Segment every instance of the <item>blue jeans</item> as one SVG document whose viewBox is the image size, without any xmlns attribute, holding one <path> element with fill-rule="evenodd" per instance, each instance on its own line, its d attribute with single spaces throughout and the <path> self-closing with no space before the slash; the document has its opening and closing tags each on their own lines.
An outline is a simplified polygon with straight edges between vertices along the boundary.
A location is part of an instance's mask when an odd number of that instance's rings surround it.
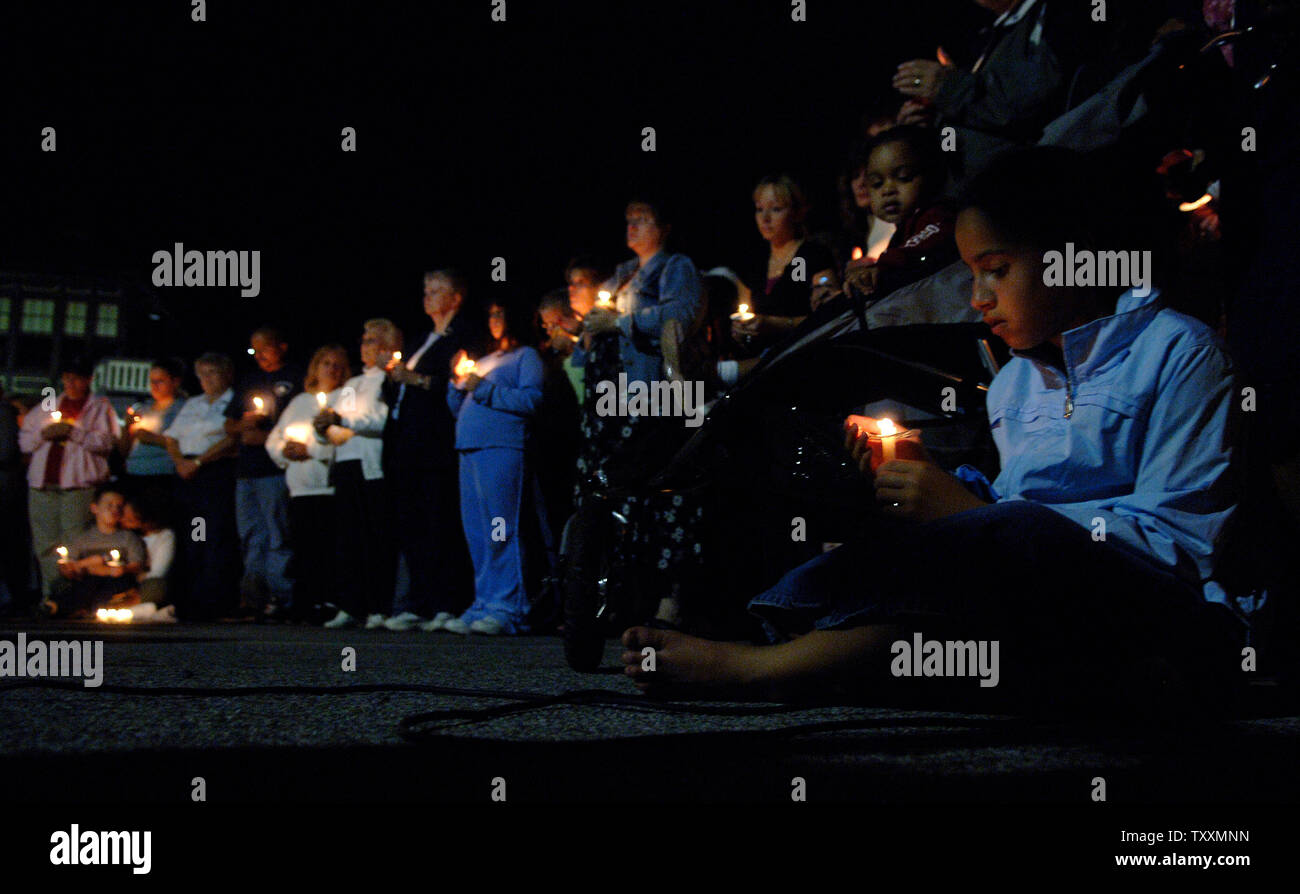
<svg viewBox="0 0 1300 894">
<path fill-rule="evenodd" d="M 288 570 L 292 554 L 289 546 L 288 493 L 283 474 L 256 478 L 241 478 L 236 480 L 236 521 L 242 549 L 245 578 L 261 579 L 265 583 L 272 599 L 282 607 L 291 607 L 293 599 L 293 584 Z"/>
</svg>

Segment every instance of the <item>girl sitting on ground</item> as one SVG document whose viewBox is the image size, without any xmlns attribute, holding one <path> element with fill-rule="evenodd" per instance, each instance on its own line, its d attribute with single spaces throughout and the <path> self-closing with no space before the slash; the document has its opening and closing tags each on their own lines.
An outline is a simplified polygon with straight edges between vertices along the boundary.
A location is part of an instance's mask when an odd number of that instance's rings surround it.
<svg viewBox="0 0 1300 894">
<path fill-rule="evenodd" d="M 1192 690 L 1220 685 L 1240 658 L 1241 614 L 1212 579 L 1221 536 L 1236 506 L 1231 474 L 1232 367 L 1213 331 L 1191 318 L 1163 307 L 1157 290 L 1045 285 L 1045 251 L 1136 248 L 1132 244 L 1100 245 L 1098 235 L 1115 233 L 1116 206 L 1100 194 L 1106 181 L 1088 175 L 1079 156 L 1061 149 L 1029 149 L 1001 158 L 971 183 L 955 231 L 962 258 L 975 275 L 971 303 L 1016 354 L 993 381 L 986 403 L 1002 471 L 981 497 L 930 461 L 892 460 L 873 474 L 877 505 L 864 536 L 800 566 L 750 603 L 774 642 L 763 646 L 717 642 L 642 626 L 624 632 L 624 670 L 642 689 L 680 682 L 732 686 L 767 695 L 843 681 L 876 695 L 899 674 L 897 643 L 920 631 L 927 638 L 1001 641 L 1003 687 L 1051 699 L 1064 692 L 1127 698 L 1155 676 L 1160 687 L 1175 679 Z M 865 470 L 869 462 L 864 439 L 851 427 L 847 443 Z"/>
</svg>

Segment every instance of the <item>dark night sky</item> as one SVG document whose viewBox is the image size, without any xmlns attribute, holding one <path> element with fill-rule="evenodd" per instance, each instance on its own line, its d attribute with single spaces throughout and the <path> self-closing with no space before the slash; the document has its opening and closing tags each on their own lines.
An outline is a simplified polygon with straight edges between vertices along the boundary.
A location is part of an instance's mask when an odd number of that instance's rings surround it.
<svg viewBox="0 0 1300 894">
<path fill-rule="evenodd" d="M 189 0 L 91 5 L 48 0 L 5 9 L 1 69 L 6 97 L 0 149 L 6 195 L 0 269 L 42 272 L 116 272 L 149 281 L 152 253 L 181 240 L 188 248 L 262 250 L 262 295 L 241 300 L 233 290 L 165 289 L 160 294 L 182 324 L 180 339 L 150 351 L 242 350 L 247 331 L 262 320 L 283 320 L 300 354 L 329 339 L 354 343 L 360 320 L 380 313 L 419 328 L 420 272 L 449 263 L 469 272 L 478 292 L 531 301 L 558 284 L 568 256 L 585 249 L 612 263 L 630 255 L 622 245 L 622 209 L 627 196 L 642 184 L 665 191 L 679 207 L 681 245 L 700 265 L 735 264 L 760 247 L 748 198 L 753 182 L 764 173 L 787 170 L 806 183 L 822 224 L 834 219 L 834 177 L 863 110 L 879 102 L 897 104 L 887 79 L 898 61 L 933 54 L 938 43 L 957 53 L 985 16 L 969 0 L 869 0 L 851 5 L 809 0 L 809 22 L 792 24 L 785 0 L 629 4 L 507 0 L 508 23 L 492 24 L 490 0 L 437 3 L 249 3 L 209 0 L 207 23 L 191 23 Z M 491 257 L 507 258 L 509 283 L 488 283 Z M 58 152 L 39 152 L 40 128 L 57 127 Z M 344 124 L 359 131 L 355 155 L 338 149 Z M 640 130 L 657 128 L 658 152 L 640 152 Z"/>
</svg>

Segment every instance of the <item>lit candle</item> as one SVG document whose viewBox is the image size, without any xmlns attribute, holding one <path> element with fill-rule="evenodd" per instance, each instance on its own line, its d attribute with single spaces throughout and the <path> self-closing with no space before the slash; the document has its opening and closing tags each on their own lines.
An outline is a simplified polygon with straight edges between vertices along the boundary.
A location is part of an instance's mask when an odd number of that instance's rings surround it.
<svg viewBox="0 0 1300 894">
<path fill-rule="evenodd" d="M 130 609 L 123 608 L 119 609 L 101 608 L 96 611 L 96 616 L 99 621 L 107 623 L 128 623 L 132 621 L 134 612 Z"/>
<path fill-rule="evenodd" d="M 61 545 L 56 548 L 56 552 L 58 556 L 58 562 L 61 564 L 69 561 L 69 552 L 66 546 Z"/>
<path fill-rule="evenodd" d="M 882 452 L 882 463 L 887 463 L 895 460 L 898 429 L 895 423 L 889 418 L 881 418 L 878 423 Z"/>
<path fill-rule="evenodd" d="M 394 351 L 392 354 L 392 358 L 388 368 L 391 369 L 401 362 L 402 358 L 402 351 Z"/>
<path fill-rule="evenodd" d="M 251 347 L 250 346 L 247 350 L 247 354 L 251 356 L 255 355 L 255 351 L 256 350 Z"/>
<path fill-rule="evenodd" d="M 288 426 L 285 430 L 285 434 L 286 440 L 299 443 L 305 445 L 312 429 L 308 424 L 295 424 Z"/>
<path fill-rule="evenodd" d="M 264 402 L 263 398 L 259 396 L 254 396 L 253 402 L 256 413 L 262 414 L 264 410 Z"/>
<path fill-rule="evenodd" d="M 852 414 L 845 421 L 846 432 L 852 424 L 857 426 L 859 439 L 865 435 L 871 456 L 870 467 L 873 472 L 882 464 L 896 459 L 905 460 L 925 460 L 925 453 L 916 431 L 902 430 L 892 419 L 886 418 L 877 419 Z"/>
<path fill-rule="evenodd" d="M 855 261 L 863 259 L 864 253 L 863 248 L 859 246 L 855 246 L 852 250 L 851 255 L 851 260 Z"/>
<path fill-rule="evenodd" d="M 322 410 L 326 407 L 327 397 L 325 392 L 317 392 L 316 397 L 319 406 Z"/>
<path fill-rule="evenodd" d="M 750 312 L 748 304 L 742 303 L 738 305 L 737 313 L 731 315 L 731 319 L 742 322 L 746 322 L 754 318 L 755 314 Z"/>
<path fill-rule="evenodd" d="M 119 550 L 115 549 L 111 549 L 109 555 L 109 560 L 107 564 L 111 567 L 117 567 L 121 566 L 121 555 Z"/>
<path fill-rule="evenodd" d="M 609 310 L 613 308 L 613 299 L 611 293 L 606 290 L 600 290 L 597 294 L 597 299 L 596 306 L 605 310 Z"/>
<path fill-rule="evenodd" d="M 56 410 L 51 413 L 50 417 L 52 423 L 57 424 L 61 422 L 62 415 L 60 411 Z"/>
<path fill-rule="evenodd" d="M 465 354 L 457 362 L 454 369 L 455 374 L 457 378 L 461 378 L 477 371 L 475 362 Z"/>
</svg>

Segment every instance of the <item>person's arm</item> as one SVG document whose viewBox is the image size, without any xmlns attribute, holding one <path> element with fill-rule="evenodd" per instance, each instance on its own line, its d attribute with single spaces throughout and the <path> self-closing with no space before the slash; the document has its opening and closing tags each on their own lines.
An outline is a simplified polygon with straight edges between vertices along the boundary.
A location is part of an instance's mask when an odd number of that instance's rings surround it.
<svg viewBox="0 0 1300 894">
<path fill-rule="evenodd" d="M 632 313 L 619 316 L 616 322 L 623 335 L 629 338 L 636 332 L 657 343 L 664 322 L 669 319 L 677 319 L 686 330 L 693 322 L 699 309 L 702 298 L 702 288 L 698 274 L 693 264 L 683 256 L 674 256 L 667 260 L 659 276 L 659 303 L 640 308 Z"/>
<path fill-rule="evenodd" d="M 71 427 L 68 436 L 69 442 L 76 445 L 89 452 L 105 456 L 111 453 L 118 438 L 120 427 L 112 407 L 106 399 L 100 398 L 94 402 L 94 408 L 84 424 L 79 423 Z"/>
<path fill-rule="evenodd" d="M 1232 456 L 1230 420 L 1234 394 L 1233 373 L 1227 357 L 1216 344 L 1199 344 L 1172 355 L 1160 369 L 1157 395 L 1148 415 L 1132 493 L 1113 499 L 1043 504 L 1089 529 L 1097 529 L 1096 518 L 1104 521 L 1106 538 L 1113 538 L 1195 581 L 1210 576 L 1215 546 L 1235 508 L 1236 497 L 1230 472 Z"/>
<path fill-rule="evenodd" d="M 377 437 L 381 435 L 387 421 L 389 411 L 382 394 L 382 379 L 376 381 L 374 388 L 367 387 L 367 393 L 362 395 L 359 388 L 356 396 L 358 408 L 356 412 L 340 414 L 342 420 L 341 425 L 357 435 Z M 372 389 L 374 394 L 369 393 Z"/>
<path fill-rule="evenodd" d="M 1071 72 L 1069 62 L 1063 61 L 1058 49 L 1067 41 L 1040 31 L 1042 37 L 1038 43 L 1028 43 L 1029 54 L 1009 53 L 998 54 L 977 72 L 954 67 L 945 68 L 932 101 L 944 119 L 939 123 L 951 123 L 984 132 L 1002 134 L 1012 139 L 1023 130 L 1028 137 L 1041 122 L 1041 118 L 1061 96 Z M 1020 43 L 1025 40 L 1021 35 L 1036 29 L 1042 7 L 1030 12 L 1014 31 L 1002 40 Z M 1074 41 L 1098 27 L 1084 19 L 1074 29 Z"/>
<path fill-rule="evenodd" d="M 168 527 L 156 532 L 154 553 L 149 556 L 148 563 L 148 572 L 151 577 L 166 577 L 169 572 L 175 556 L 176 539 L 174 531 Z"/>
<path fill-rule="evenodd" d="M 461 408 L 468 394 L 463 388 L 457 388 L 454 380 L 449 380 L 447 387 L 447 401 L 449 409 L 454 417 L 458 417 Z"/>
<path fill-rule="evenodd" d="M 285 432 L 288 422 L 294 415 L 295 403 L 291 402 L 268 433 L 265 440 L 264 447 L 271 460 L 281 469 L 287 469 L 291 461 L 282 453 L 287 439 Z"/>
<path fill-rule="evenodd" d="M 18 441 L 20 452 L 29 456 L 47 442 L 41 435 L 41 431 L 49 421 L 49 415 L 37 407 L 33 407 L 27 414 L 19 431 Z"/>
<path fill-rule="evenodd" d="M 485 380 L 479 383 L 472 393 L 473 400 L 490 408 L 522 416 L 533 416 L 542 403 L 545 369 L 539 355 L 534 349 L 524 348 L 518 364 L 518 385 L 513 387 Z"/>
</svg>

